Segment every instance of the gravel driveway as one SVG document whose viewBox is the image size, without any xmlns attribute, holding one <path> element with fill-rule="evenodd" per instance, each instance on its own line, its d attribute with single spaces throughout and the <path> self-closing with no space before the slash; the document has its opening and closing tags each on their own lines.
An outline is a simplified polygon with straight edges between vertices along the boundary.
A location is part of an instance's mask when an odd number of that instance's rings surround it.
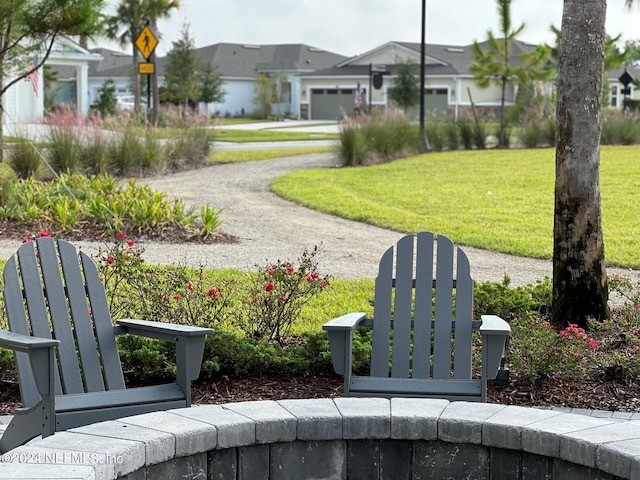
<svg viewBox="0 0 640 480">
<path fill-rule="evenodd" d="M 239 238 L 239 243 L 209 245 L 144 243 L 146 261 L 154 263 L 185 263 L 196 267 L 202 265 L 215 268 L 253 269 L 255 265 L 279 259 L 296 260 L 306 248 L 322 244 L 322 252 L 319 256 L 320 271 L 337 277 L 348 278 L 375 277 L 380 256 L 404 234 L 348 220 L 307 209 L 282 199 L 270 192 L 269 185 L 272 180 L 295 169 L 335 166 L 336 160 L 332 154 L 321 153 L 273 160 L 231 164 L 219 164 L 204 168 L 170 175 L 141 179 L 140 182 L 174 197 L 183 199 L 187 205 L 208 203 L 218 208 L 224 208 L 222 230 Z M 501 281 L 506 272 L 514 285 L 530 283 L 551 275 L 551 261 L 519 257 L 466 247 L 472 266 L 472 274 L 477 281 Z M 19 245 L 16 241 L 1 240 L 0 255 L 5 258 L 14 253 Z M 610 271 L 637 277 L 637 271 L 610 269 Z M 98 245 L 86 242 L 79 245 L 90 251 Z"/>
<path fill-rule="evenodd" d="M 375 277 L 380 256 L 404 234 L 340 218 L 308 209 L 282 199 L 270 192 L 269 185 L 272 180 L 295 169 L 335 166 L 337 161 L 332 154 L 323 153 L 294 157 L 245 163 L 216 165 L 199 170 L 142 180 L 153 188 L 183 199 L 188 204 L 208 203 L 225 209 L 222 216 L 225 222 L 223 230 L 240 238 L 239 244 L 161 246 L 147 245 L 147 258 L 151 261 L 183 260 L 196 265 L 201 263 L 218 268 L 230 267 L 248 270 L 268 260 L 295 259 L 306 249 L 322 243 L 323 249 L 319 259 L 321 270 L 334 276 L 348 278 Z M 510 276 L 514 285 L 532 282 L 551 275 L 551 262 L 496 253 L 473 248 L 465 248 L 472 265 L 474 278 L 478 281 L 501 281 L 505 273 Z"/>
</svg>

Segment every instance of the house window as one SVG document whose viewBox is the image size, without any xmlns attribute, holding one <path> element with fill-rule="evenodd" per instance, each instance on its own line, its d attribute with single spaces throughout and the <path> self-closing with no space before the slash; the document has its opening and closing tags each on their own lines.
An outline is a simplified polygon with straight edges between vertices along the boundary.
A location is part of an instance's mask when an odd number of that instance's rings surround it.
<svg viewBox="0 0 640 480">
<path fill-rule="evenodd" d="M 619 92 L 618 85 L 613 85 L 611 86 L 610 95 L 610 103 L 611 107 L 615 108 L 618 107 L 618 98 Z"/>
</svg>

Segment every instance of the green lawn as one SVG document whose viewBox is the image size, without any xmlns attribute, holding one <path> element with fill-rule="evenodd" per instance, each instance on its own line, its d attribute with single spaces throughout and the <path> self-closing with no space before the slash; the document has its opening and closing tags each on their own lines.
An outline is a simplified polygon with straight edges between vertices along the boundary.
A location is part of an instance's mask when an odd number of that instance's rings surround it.
<svg viewBox="0 0 640 480">
<path fill-rule="evenodd" d="M 260 142 L 316 140 L 338 139 L 338 134 L 320 134 L 304 132 L 275 131 L 269 130 L 250 130 L 228 129 L 220 128 L 216 130 L 215 140 L 219 141 L 236 142 Z"/>
<path fill-rule="evenodd" d="M 211 156 L 213 163 L 232 163 L 262 160 L 309 154 L 313 153 L 330 152 L 335 151 L 335 147 L 306 147 L 302 148 L 291 148 L 271 149 L 249 150 L 243 150 L 215 151 Z"/>
<path fill-rule="evenodd" d="M 461 244 L 532 257 L 551 258 L 552 252 L 554 170 L 555 154 L 553 149 L 459 151 L 428 154 L 370 167 L 296 171 L 274 181 L 272 187 L 279 195 L 310 207 L 344 217 L 406 232 L 426 230 L 443 233 Z M 609 263 L 636 267 L 640 266 L 640 201 L 640 167 L 638 147 L 603 147 L 601 158 L 601 186 L 606 256 Z"/>
</svg>

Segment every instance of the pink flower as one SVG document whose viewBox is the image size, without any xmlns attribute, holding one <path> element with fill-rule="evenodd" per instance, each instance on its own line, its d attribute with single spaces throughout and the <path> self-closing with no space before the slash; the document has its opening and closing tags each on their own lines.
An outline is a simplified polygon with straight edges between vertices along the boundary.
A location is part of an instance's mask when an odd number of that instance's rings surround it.
<svg viewBox="0 0 640 480">
<path fill-rule="evenodd" d="M 38 233 L 38 236 L 41 237 L 49 237 L 51 236 L 49 232 L 42 230 L 41 229 Z"/>
<path fill-rule="evenodd" d="M 175 295 L 174 294 L 173 299 L 179 301 L 183 299 L 183 297 L 182 296 L 178 294 L 179 295 Z"/>
<path fill-rule="evenodd" d="M 209 297 L 219 298 L 219 293 L 216 288 L 212 288 L 208 290 L 207 295 Z"/>
<path fill-rule="evenodd" d="M 131 247 L 135 246 L 135 242 L 130 240 L 127 243 L 129 247 Z"/>
<path fill-rule="evenodd" d="M 273 275 L 275 273 L 275 269 L 271 268 L 270 267 L 267 271 L 268 275 Z"/>
<path fill-rule="evenodd" d="M 192 282 L 190 281 L 189 280 L 187 287 L 189 291 L 193 291 L 194 290 L 194 286 Z"/>
<path fill-rule="evenodd" d="M 292 265 L 288 265 L 287 268 L 289 274 L 293 275 L 295 271 L 294 267 Z"/>
<path fill-rule="evenodd" d="M 127 234 L 121 231 L 118 231 L 116 235 L 117 238 L 120 239 L 124 239 L 128 238 Z"/>
<path fill-rule="evenodd" d="M 270 282 L 266 284 L 265 289 L 268 292 L 270 292 L 274 290 L 274 284 Z"/>
<path fill-rule="evenodd" d="M 287 299 L 285 296 L 281 296 L 280 295 L 279 300 L 284 303 L 285 301 L 286 303 Z"/>
<path fill-rule="evenodd" d="M 114 263 L 115 261 L 115 259 L 110 255 L 108 255 L 105 260 L 106 263 L 110 265 Z"/>
</svg>

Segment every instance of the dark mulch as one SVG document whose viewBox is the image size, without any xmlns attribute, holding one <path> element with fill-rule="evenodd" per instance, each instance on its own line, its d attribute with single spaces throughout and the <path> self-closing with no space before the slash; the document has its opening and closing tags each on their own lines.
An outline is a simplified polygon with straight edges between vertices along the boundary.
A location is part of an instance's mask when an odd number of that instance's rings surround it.
<svg viewBox="0 0 640 480">
<path fill-rule="evenodd" d="M 614 382 L 556 379 L 545 380 L 534 386 L 523 380 L 513 378 L 508 387 L 497 387 L 490 382 L 488 390 L 488 402 L 493 403 L 526 406 L 557 406 L 598 410 L 640 412 L 640 386 L 632 387 L 622 385 Z M 230 378 L 224 377 L 211 382 L 198 382 L 192 386 L 192 401 L 197 404 L 220 404 L 245 401 L 340 397 L 343 393 L 343 378 L 334 374 L 316 374 L 267 376 L 262 377 Z M 11 379 L 0 383 L 0 414 L 10 414 L 20 404 L 18 384 Z"/>
<path fill-rule="evenodd" d="M 21 224 L 6 220 L 0 220 L 0 239 L 9 239 L 19 241 L 36 237 L 42 232 L 46 232 L 55 237 L 71 241 L 102 240 L 106 242 L 114 239 L 115 235 L 104 226 L 92 221 L 84 223 L 80 229 L 69 231 L 60 231 L 54 224 L 47 222 L 40 222 L 33 224 Z M 203 236 L 175 227 L 170 227 L 159 233 L 138 232 L 133 229 L 122 229 L 137 241 L 149 241 L 167 243 L 197 243 L 201 244 L 224 243 L 235 243 L 239 240 L 233 235 L 220 231 L 213 235 Z"/>
</svg>

